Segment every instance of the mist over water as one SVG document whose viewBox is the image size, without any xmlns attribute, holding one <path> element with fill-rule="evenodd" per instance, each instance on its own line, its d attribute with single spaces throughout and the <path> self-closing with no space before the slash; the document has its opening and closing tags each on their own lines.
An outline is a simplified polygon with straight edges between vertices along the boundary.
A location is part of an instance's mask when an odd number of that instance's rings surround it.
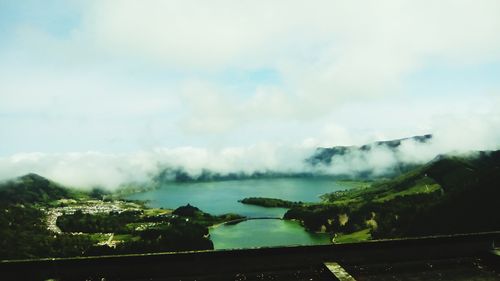
<svg viewBox="0 0 500 281">
<path fill-rule="evenodd" d="M 403 141 L 396 149 L 385 146 L 372 146 L 369 151 L 353 150 L 341 155 L 336 155 L 331 158 L 331 164 L 312 165 L 306 160 L 315 154 L 317 147 L 313 145 L 284 145 L 267 143 L 243 147 L 231 147 L 219 149 L 212 149 L 195 147 L 159 148 L 131 153 L 114 154 L 97 152 L 53 153 L 22 153 L 0 158 L 0 181 L 30 173 L 36 173 L 63 184 L 79 188 L 101 187 L 115 189 L 126 183 L 147 183 L 167 169 L 182 171 L 195 180 L 206 171 L 222 176 L 231 174 L 250 175 L 257 173 L 301 174 L 306 173 L 321 175 L 350 175 L 355 176 L 367 171 L 374 175 L 383 175 L 393 169 L 398 163 L 417 164 L 428 162 L 439 154 L 448 153 L 461 153 L 476 150 L 493 150 L 499 148 L 500 138 L 500 120 L 494 120 L 476 122 L 470 119 L 458 121 L 445 127 L 440 134 L 434 134 L 432 138 L 426 142 L 421 142 L 410 139 Z"/>
</svg>

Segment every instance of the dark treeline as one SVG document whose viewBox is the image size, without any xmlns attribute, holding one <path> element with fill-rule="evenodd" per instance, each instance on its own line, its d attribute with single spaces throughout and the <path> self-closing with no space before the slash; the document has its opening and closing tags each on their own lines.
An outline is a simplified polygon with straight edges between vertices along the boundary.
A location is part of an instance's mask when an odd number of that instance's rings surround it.
<svg viewBox="0 0 500 281">
<path fill-rule="evenodd" d="M 126 226 L 127 224 L 141 221 L 141 214 L 144 212 L 138 211 L 112 212 L 108 213 L 86 214 L 79 210 L 73 214 L 60 216 L 57 221 L 57 226 L 64 232 L 74 232 L 97 233 L 128 233 Z"/>
<path fill-rule="evenodd" d="M 213 249 L 213 242 L 207 238 L 208 233 L 208 229 L 204 226 L 200 224 L 187 221 L 183 218 L 172 218 L 167 223 L 159 224 L 156 226 L 139 231 L 131 230 L 128 233 L 136 236 L 136 239 L 117 244 L 116 247 L 109 247 L 105 245 L 101 246 L 92 246 L 87 250 L 86 255 L 98 255 L 121 254 L 140 253 L 163 252 L 198 250 L 209 250 Z"/>
<path fill-rule="evenodd" d="M 303 202 L 294 202 L 286 200 L 278 199 L 274 198 L 254 197 L 249 197 L 238 201 L 241 202 L 241 203 L 266 207 L 290 208 L 300 206 L 304 205 L 303 204 Z"/>
</svg>

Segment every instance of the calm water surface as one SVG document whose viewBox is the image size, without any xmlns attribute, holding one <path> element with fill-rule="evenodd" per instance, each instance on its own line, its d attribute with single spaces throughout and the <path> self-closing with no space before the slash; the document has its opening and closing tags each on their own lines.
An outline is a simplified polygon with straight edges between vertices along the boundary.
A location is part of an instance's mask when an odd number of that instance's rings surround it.
<svg viewBox="0 0 500 281">
<path fill-rule="evenodd" d="M 313 202 L 320 202 L 319 196 L 329 192 L 346 189 L 347 187 L 328 179 L 315 179 L 287 178 L 285 179 L 273 179 L 243 180 L 212 182 L 186 183 L 167 183 L 158 189 L 131 195 L 128 199 L 148 200 L 151 207 L 176 208 L 183 205 L 190 204 L 197 207 L 206 212 L 218 215 L 228 213 L 237 213 L 248 217 L 271 216 L 282 217 L 286 210 L 281 208 L 267 208 L 239 203 L 238 200 L 248 197 L 262 197 L 277 198 L 294 201 Z"/>
<path fill-rule="evenodd" d="M 293 221 L 271 220 L 260 219 L 262 220 L 250 220 L 234 225 L 224 225 L 210 229 L 210 236 L 216 249 L 224 249 L 247 248 L 280 246 L 307 245 L 330 244 L 330 238 L 328 234 L 319 234 L 306 232 L 298 222 Z"/>
<path fill-rule="evenodd" d="M 282 208 L 267 208 L 239 203 L 238 200 L 248 197 L 264 197 L 277 198 L 294 201 L 311 202 L 320 202 L 319 196 L 326 193 L 349 188 L 330 179 L 286 178 L 284 179 L 268 179 L 189 183 L 167 183 L 158 189 L 131 195 L 128 199 L 147 200 L 150 207 L 161 207 L 173 209 L 188 203 L 199 208 L 205 212 L 217 215 L 228 213 L 235 213 L 250 217 L 282 217 L 287 210 Z M 329 243 L 328 235 L 307 233 L 297 222 L 277 220 L 252 220 L 229 226 L 222 226 L 209 230 L 216 249 L 287 245 L 304 245 L 325 244 Z"/>
</svg>

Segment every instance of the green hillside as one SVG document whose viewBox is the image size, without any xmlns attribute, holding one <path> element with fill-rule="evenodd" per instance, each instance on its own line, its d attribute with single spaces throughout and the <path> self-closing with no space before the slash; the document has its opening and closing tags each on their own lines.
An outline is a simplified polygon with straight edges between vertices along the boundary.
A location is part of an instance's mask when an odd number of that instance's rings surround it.
<svg viewBox="0 0 500 281">
<path fill-rule="evenodd" d="M 475 157 L 445 157 L 432 164 L 427 171 L 428 175 L 440 183 L 444 191 L 444 195 L 440 201 L 431 208 L 421 213 L 414 221 L 412 225 L 408 230 L 408 235 L 427 235 L 435 233 L 454 233 L 487 231 L 500 229 L 500 213 L 498 209 L 498 204 L 500 196 L 500 151 L 481 152 Z"/>
<path fill-rule="evenodd" d="M 497 210 L 497 202 L 500 197 L 500 151 L 480 152 L 468 155 L 456 156 L 440 156 L 427 164 L 412 170 L 393 179 L 374 183 L 369 187 L 356 189 L 324 195 L 325 203 L 312 206 L 294 207 L 285 214 L 285 218 L 301 220 L 306 228 L 312 231 L 324 230 L 344 234 L 369 229 L 373 238 L 384 238 L 485 231 L 500 229 L 500 214 Z"/>
<path fill-rule="evenodd" d="M 0 204 L 22 204 L 43 203 L 47 203 L 56 200 L 66 198 L 73 198 L 78 194 L 58 184 L 36 174 L 31 173 L 6 182 L 0 183 Z"/>
<path fill-rule="evenodd" d="M 113 254 L 121 254 L 213 249 L 213 245 L 207 235 L 209 226 L 242 217 L 232 214 L 215 216 L 205 213 L 193 206 L 183 206 L 173 212 L 168 210 L 148 208 L 141 202 L 133 202 L 120 199 L 112 199 L 111 194 L 97 188 L 87 191 L 77 191 L 65 187 L 36 174 L 29 174 L 0 184 L 0 247 L 0 260 L 51 257 L 68 257 Z"/>
</svg>

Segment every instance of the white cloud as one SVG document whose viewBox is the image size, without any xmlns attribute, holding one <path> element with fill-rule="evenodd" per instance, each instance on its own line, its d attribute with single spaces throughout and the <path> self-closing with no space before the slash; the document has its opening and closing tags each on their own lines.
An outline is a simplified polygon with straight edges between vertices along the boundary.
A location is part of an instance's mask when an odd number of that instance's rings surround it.
<svg viewBox="0 0 500 281">
<path fill-rule="evenodd" d="M 315 58 L 320 65 L 340 56 L 350 60 L 349 67 L 374 64 L 380 69 L 402 69 L 416 55 L 445 55 L 463 60 L 462 55 L 472 55 L 476 59 L 500 54 L 497 47 L 500 40 L 498 35 L 499 21 L 497 13 L 500 4 L 496 0 L 476 1 L 349 1 L 326 1 L 320 0 L 309 3 L 298 1 L 242 1 L 236 2 L 227 0 L 206 2 L 198 1 L 149 1 L 145 2 L 127 1 L 94 1 L 85 14 L 86 24 L 84 31 L 89 32 L 101 46 L 115 52 L 130 53 L 185 65 L 215 66 L 244 63 L 248 65 L 259 64 L 272 64 L 284 57 L 301 54 L 308 60 Z M 362 54 L 381 53 L 383 58 L 388 59 L 385 64 L 380 64 L 380 57 Z M 309 52 L 312 50 L 324 50 L 323 54 Z M 404 56 L 410 59 L 400 61 Z"/>
<path fill-rule="evenodd" d="M 184 1 L 118 1 L 107 0 L 81 2 L 76 6 L 81 9 L 82 24 L 74 27 L 67 37 L 55 37 L 36 26 L 22 25 L 16 28 L 16 39 L 11 42 L 12 54 L 1 49 L 0 78 L 0 113 L 27 116 L 34 113 L 48 114 L 57 119 L 70 119 L 76 116 L 107 129 L 106 135 L 116 131 L 127 131 L 126 124 L 148 119 L 141 126 L 177 131 L 172 138 L 184 134 L 179 143 L 196 138 L 203 140 L 208 135 L 222 139 L 243 127 L 262 127 L 272 124 L 299 123 L 290 130 L 298 131 L 306 127 L 339 126 L 325 131 L 307 143 L 334 144 L 360 143 L 366 139 L 338 120 L 328 118 L 348 104 L 375 101 L 387 101 L 408 91 L 406 80 L 412 73 L 439 65 L 466 67 L 500 61 L 500 2 L 494 0 L 474 1 L 334 1 L 320 0 L 306 3 L 302 1 Z M 233 69 L 240 72 L 268 69 L 276 72 L 280 80 L 270 85 L 255 78 L 253 88 L 243 94 L 218 76 Z M 363 117 L 394 124 L 367 135 L 386 137 L 430 127 L 415 121 L 410 124 L 400 108 L 395 114 L 402 120 L 398 123 L 376 117 L 378 109 L 365 106 L 369 113 L 355 112 L 352 119 Z M 431 111 L 420 105 L 427 115 L 434 115 L 448 105 L 445 100 Z M 127 136 L 131 138 L 145 131 L 132 128 Z M 252 141 L 266 140 L 266 136 L 255 134 Z M 172 136 L 165 133 L 156 133 L 163 139 Z M 115 122 L 103 121 L 111 115 L 115 117 Z M 451 101 L 455 93 L 446 93 Z M 390 129 L 397 133 L 386 133 Z"/>
<path fill-rule="evenodd" d="M 215 149 L 188 146 L 173 148 L 159 148 L 131 153 L 116 154 L 95 152 L 51 153 L 20 153 L 7 157 L 0 157 L 0 181 L 28 173 L 34 172 L 67 185 L 86 188 L 94 186 L 103 186 L 107 188 L 115 188 L 122 184 L 133 181 L 138 182 L 146 182 L 164 168 L 180 168 L 195 177 L 207 170 L 224 175 L 231 173 L 244 173 L 249 174 L 268 171 L 288 173 L 316 172 L 332 175 L 357 175 L 368 171 L 376 175 L 383 175 L 394 168 L 398 162 L 421 164 L 431 160 L 440 153 L 459 153 L 480 150 L 493 150 L 500 149 L 500 114 L 490 115 L 488 119 L 479 114 L 471 114 L 465 119 L 458 115 L 435 120 L 435 127 L 430 131 L 435 134 L 430 143 L 404 142 L 395 152 L 385 147 L 375 147 L 369 151 L 356 151 L 332 158 L 332 166 L 319 165 L 315 167 L 309 166 L 304 160 L 312 156 L 318 143 L 316 139 L 307 139 L 301 145 L 262 143 L 248 146 L 230 147 Z M 342 137 L 344 130 L 337 126 L 326 127 L 326 133 L 332 133 L 333 142 L 337 136 Z"/>
<path fill-rule="evenodd" d="M 499 1 L 391 1 L 316 1 L 306 4 L 301 1 L 150 1 L 146 3 L 134 1 L 94 1 L 85 15 L 84 33 L 110 54 L 136 57 L 184 69 L 202 69 L 210 71 L 229 68 L 251 69 L 268 68 L 279 70 L 283 84 L 281 89 L 257 88 L 253 96 L 245 99 L 237 98 L 231 100 L 225 90 L 223 85 L 214 85 L 215 91 L 199 91 L 194 98 L 184 100 L 194 113 L 186 121 L 192 132 L 213 131 L 219 133 L 254 119 L 279 118 L 307 119 L 322 116 L 337 105 L 360 98 L 367 99 L 394 94 L 402 87 L 402 80 L 414 71 L 438 60 L 457 65 L 481 63 L 500 59 L 500 19 L 497 14 L 500 7 Z"/>
<path fill-rule="evenodd" d="M 303 160 L 314 151 L 310 148 L 285 146 L 264 143 L 247 147 L 230 147 L 216 150 L 192 147 L 164 148 L 125 154 L 110 154 L 97 152 L 51 153 L 22 153 L 0 158 L 0 180 L 8 179 L 25 174 L 34 172 L 56 181 L 73 187 L 86 188 L 97 186 L 109 188 L 115 188 L 122 184 L 130 182 L 145 182 L 165 168 L 181 168 L 195 177 L 201 174 L 203 170 L 208 170 L 225 175 L 232 172 L 241 173 L 247 173 L 272 171 L 281 172 L 297 172 L 304 171 L 305 167 Z"/>
</svg>

